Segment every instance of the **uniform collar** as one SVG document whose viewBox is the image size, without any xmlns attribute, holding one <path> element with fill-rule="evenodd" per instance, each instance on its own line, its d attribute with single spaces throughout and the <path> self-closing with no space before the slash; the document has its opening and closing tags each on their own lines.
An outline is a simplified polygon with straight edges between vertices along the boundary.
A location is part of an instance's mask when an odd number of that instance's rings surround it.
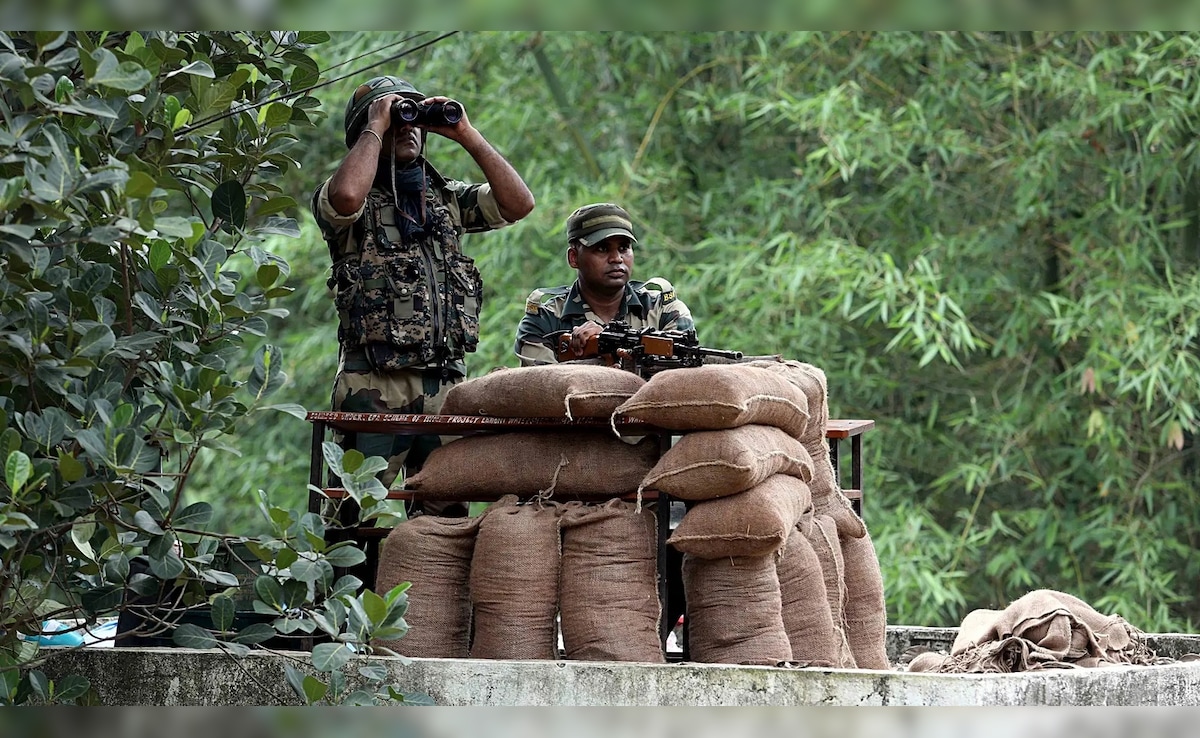
<svg viewBox="0 0 1200 738">
<path fill-rule="evenodd" d="M 624 288 L 624 297 L 621 309 L 615 319 L 624 321 L 630 313 L 644 319 L 649 312 L 649 294 L 633 289 L 634 282 L 628 282 Z M 567 296 L 566 305 L 562 315 L 564 317 L 575 315 L 582 316 L 586 315 L 585 303 L 581 294 L 578 278 L 571 286 Z"/>
</svg>

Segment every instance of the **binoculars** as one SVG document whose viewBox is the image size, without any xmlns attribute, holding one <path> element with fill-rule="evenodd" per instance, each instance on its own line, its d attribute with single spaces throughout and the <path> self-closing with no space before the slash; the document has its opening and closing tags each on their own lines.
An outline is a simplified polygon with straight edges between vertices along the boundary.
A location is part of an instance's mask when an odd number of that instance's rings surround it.
<svg viewBox="0 0 1200 738">
<path fill-rule="evenodd" d="M 462 105 L 455 101 L 437 102 L 427 104 L 404 98 L 395 102 L 392 107 L 393 125 L 410 124 L 424 126 L 454 125 L 463 117 L 463 110 Z"/>
</svg>

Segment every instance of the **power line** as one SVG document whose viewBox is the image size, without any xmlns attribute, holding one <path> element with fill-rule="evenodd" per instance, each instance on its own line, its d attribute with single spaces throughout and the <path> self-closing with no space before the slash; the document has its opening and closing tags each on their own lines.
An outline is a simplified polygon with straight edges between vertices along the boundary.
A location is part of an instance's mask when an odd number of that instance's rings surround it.
<svg viewBox="0 0 1200 738">
<path fill-rule="evenodd" d="M 274 102 L 280 101 L 307 94 L 312 91 L 359 74 L 363 72 L 393 61 L 428 47 L 458 33 L 458 31 L 451 31 L 424 43 L 397 53 L 371 64 L 341 76 L 330 79 L 302 89 L 286 93 L 258 102 L 243 105 L 220 114 L 215 115 L 193 123 L 178 130 L 177 134 L 182 135 L 237 114 Z"/>
<path fill-rule="evenodd" d="M 394 42 L 362 53 L 356 56 L 328 67 L 321 73 L 326 73 L 332 70 L 358 60 L 366 56 L 372 55 L 393 47 L 402 44 L 430 33 L 428 30 L 422 32 L 418 32 Z"/>
</svg>

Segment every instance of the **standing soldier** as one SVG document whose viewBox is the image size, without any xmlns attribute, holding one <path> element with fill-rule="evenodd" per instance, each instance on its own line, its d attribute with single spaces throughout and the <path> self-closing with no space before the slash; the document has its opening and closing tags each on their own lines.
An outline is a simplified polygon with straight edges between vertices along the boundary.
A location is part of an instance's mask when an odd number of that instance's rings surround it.
<svg viewBox="0 0 1200 738">
<path fill-rule="evenodd" d="M 402 78 L 381 75 L 359 86 L 347 102 L 344 119 L 345 142 L 349 151 L 334 174 L 314 191 L 311 208 L 330 251 L 333 272 L 328 283 L 334 292 L 339 321 L 339 362 L 332 395 L 332 410 L 345 412 L 437 414 L 447 390 L 465 377 L 464 355 L 477 347 L 483 282 L 473 260 L 461 251 L 461 235 L 505 227 L 531 213 L 535 199 L 521 177 L 472 124 L 462 106 L 446 96 L 427 97 Z M 440 440 L 438 436 L 358 434 L 355 447 L 367 456 L 385 456 L 390 464 L 381 481 L 390 486 L 404 468 L 414 472 Z M 482 171 L 487 183 L 477 184 L 445 179 L 425 158 L 426 135 L 431 131 L 463 146 Z"/>
</svg>

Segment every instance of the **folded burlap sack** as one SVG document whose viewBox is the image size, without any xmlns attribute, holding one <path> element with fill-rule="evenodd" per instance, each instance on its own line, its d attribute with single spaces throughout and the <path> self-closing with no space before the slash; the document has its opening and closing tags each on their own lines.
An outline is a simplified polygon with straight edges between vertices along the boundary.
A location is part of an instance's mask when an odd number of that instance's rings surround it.
<svg viewBox="0 0 1200 738">
<path fill-rule="evenodd" d="M 1085 668 L 1124 664 L 1145 665 L 1155 663 L 1156 656 L 1143 640 L 1143 633 L 1118 615 L 1104 615 L 1079 598 L 1064 592 L 1041 589 L 1032 591 L 1014 601 L 1003 610 L 978 609 L 970 612 L 962 622 L 949 655 L 928 652 L 918 655 L 908 666 L 909 671 L 953 673 L 1001 673 L 1055 669 Z"/>
</svg>

